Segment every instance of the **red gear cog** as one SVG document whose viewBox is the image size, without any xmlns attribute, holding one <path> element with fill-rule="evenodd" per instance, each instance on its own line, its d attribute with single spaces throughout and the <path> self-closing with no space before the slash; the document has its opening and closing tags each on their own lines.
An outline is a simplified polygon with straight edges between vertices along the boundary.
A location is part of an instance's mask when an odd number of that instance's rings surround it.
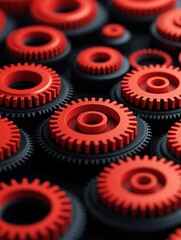
<svg viewBox="0 0 181 240">
<path fill-rule="evenodd" d="M 154 16 L 162 13 L 163 12 L 168 10 L 176 6 L 177 1 L 175 0 L 165 0 L 161 1 L 157 0 L 146 1 L 140 0 L 134 1 L 136 0 L 112 0 L 112 3 L 115 9 L 117 9 L 124 14 L 130 15 L 133 16 Z"/>
<path fill-rule="evenodd" d="M 3 32 L 4 28 L 5 28 L 6 16 L 4 12 L 0 9 L 0 33 Z"/>
<path fill-rule="evenodd" d="M 67 1 L 61 0 L 39 0 L 38 2 L 36 1 L 35 0 L 33 4 L 32 2 L 31 10 L 31 14 L 34 19 L 37 23 L 42 24 L 48 25 L 65 30 L 80 28 L 85 26 L 92 22 L 96 17 L 98 13 L 98 4 L 96 0 L 84 0 L 86 1 L 78 0 L 71 0 Z M 62 12 L 58 12 L 59 9 L 62 9 Z"/>
<path fill-rule="evenodd" d="M 181 80 L 180 76 L 181 72 L 179 68 L 175 68 L 172 66 L 163 66 L 157 65 L 155 66 L 152 65 L 148 66 L 144 66 L 127 74 L 123 79 L 121 83 L 121 88 L 122 94 L 126 100 L 138 107 L 145 108 L 150 110 L 154 109 L 158 110 L 165 109 L 163 110 L 173 109 L 181 107 Z"/>
<path fill-rule="evenodd" d="M 156 156 L 150 158 L 147 156 L 141 157 L 136 155 L 135 159 L 128 157 L 126 161 L 120 160 L 117 164 L 111 163 L 109 167 L 105 167 L 103 172 L 100 173 L 97 182 L 97 192 L 100 199 L 107 207 L 113 209 L 115 213 L 120 213 L 124 215 L 130 215 L 133 217 L 152 217 L 165 215 L 177 210 L 181 205 L 181 170 L 180 165 L 174 165 L 174 162 L 170 161 L 168 162 L 163 158 L 159 160 Z"/>
<path fill-rule="evenodd" d="M 117 101 L 112 102 L 108 99 L 104 101 L 102 98 L 97 100 L 93 97 L 90 101 L 86 98 L 82 100 L 78 98 L 77 102 L 73 101 L 69 104 L 65 104 L 65 106 L 60 108 L 59 111 L 55 111 L 54 115 L 51 116 L 49 123 L 50 132 L 53 139 L 57 140 L 55 142 L 60 144 L 61 148 L 68 148 L 69 151 L 83 152 L 88 154 L 92 151 L 95 153 L 99 153 L 103 151 L 105 153 L 121 148 L 130 143 L 134 138 L 137 133 L 137 121 L 135 115 L 126 108 L 121 104 L 118 105 Z"/>
<path fill-rule="evenodd" d="M 20 239 L 18 240 L 31 239 L 35 240 L 42 239 L 50 240 L 61 236 L 67 229 L 71 221 L 72 215 L 72 207 L 71 202 L 66 193 L 59 188 L 59 186 L 51 186 L 49 182 L 40 183 L 39 179 L 35 179 L 31 184 L 25 177 L 20 184 L 14 178 L 8 186 L 6 183 L 1 183 L 0 186 L 1 187 L 0 192 L 1 195 L 0 204 L 2 206 L 8 203 L 16 200 L 22 198 L 38 199 L 41 201 L 46 203 L 50 206 L 50 210 L 46 217 L 37 222 L 32 224 L 18 225 L 10 223 L 0 217 L 0 238 L 5 240 L 12 239 Z"/>
<path fill-rule="evenodd" d="M 101 34 L 107 38 L 119 38 L 123 36 L 125 34 L 126 30 L 124 26 L 120 24 L 115 23 L 111 23 L 106 25 L 102 28 L 101 33 L 103 33 Z"/>
<path fill-rule="evenodd" d="M 6 42 L 7 47 L 9 52 L 15 57 L 19 59 L 28 60 L 43 60 L 52 58 L 57 56 L 64 52 L 66 48 L 67 44 L 67 39 L 64 33 L 60 31 L 50 27 L 44 26 L 27 26 L 29 27 L 24 27 L 16 30 L 9 35 Z M 30 45 L 26 44 L 26 41 L 31 40 L 33 39 L 37 39 L 44 40 L 45 44 L 40 45 L 36 46 L 30 44 Z"/>
<path fill-rule="evenodd" d="M 181 238 L 181 229 L 176 229 L 174 233 L 171 234 L 168 238 L 168 240 L 180 240 Z"/>
<path fill-rule="evenodd" d="M 18 16 L 26 14 L 29 10 L 30 2 L 30 0 L 0 0 L 0 8 L 1 8 L 6 12 L 11 15 Z"/>
<path fill-rule="evenodd" d="M 171 127 L 171 128 L 168 132 L 167 138 L 168 148 L 170 149 L 171 153 L 175 155 L 177 159 L 178 158 L 181 158 L 181 138 L 180 140 L 181 132 L 181 121 L 176 123 L 175 124 L 175 125 Z"/>
<path fill-rule="evenodd" d="M 161 35 L 167 39 L 174 41 L 180 42 L 181 38 L 181 10 L 179 7 L 178 9 L 174 9 L 166 12 L 159 16 L 157 20 L 156 21 L 156 26 L 157 30 L 160 34 Z"/>
<path fill-rule="evenodd" d="M 20 132 L 17 126 L 11 121 L 10 121 L 6 118 L 1 118 L 1 115 L 0 117 L 0 131 L 1 135 L 0 140 L 0 160 L 4 160 L 6 158 L 4 157 L 9 157 L 14 153 L 17 151 L 20 146 L 20 140 L 21 142 L 20 136 Z"/>
<path fill-rule="evenodd" d="M 168 66 L 173 64 L 173 61 L 171 56 L 167 53 L 163 51 L 157 49 L 153 49 L 147 48 L 149 49 L 142 49 L 134 52 L 130 55 L 129 60 L 131 66 L 136 69 L 143 66 L 138 63 L 138 60 L 143 57 L 147 57 L 151 56 L 150 57 L 154 56 L 160 58 L 162 58 L 164 62 L 162 65 Z"/>
<path fill-rule="evenodd" d="M 78 54 L 77 58 L 77 62 L 78 68 L 79 68 L 84 72 L 91 74 L 100 74 L 98 75 L 104 74 L 108 74 L 112 73 L 116 71 L 121 67 L 123 59 L 122 54 L 118 51 L 112 48 L 108 47 L 96 46 L 98 47 L 92 47 L 85 49 Z"/>
<path fill-rule="evenodd" d="M 45 66 L 25 63 L 24 65 L 20 64 L 14 65 L 6 66 L 0 69 L 0 104 L 8 107 L 19 108 L 17 107 L 24 108 L 30 108 L 34 106 L 38 106 L 44 104 L 45 104 L 55 98 L 59 93 L 61 88 L 61 84 L 59 75 L 52 69 Z M 34 86 L 24 88 L 24 83 L 30 83 Z M 23 85 L 21 88 L 21 84 Z"/>
</svg>

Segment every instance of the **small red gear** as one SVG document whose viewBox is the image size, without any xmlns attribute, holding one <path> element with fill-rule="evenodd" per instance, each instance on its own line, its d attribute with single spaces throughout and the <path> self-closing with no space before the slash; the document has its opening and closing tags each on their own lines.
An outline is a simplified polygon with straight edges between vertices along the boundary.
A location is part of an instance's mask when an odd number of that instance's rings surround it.
<svg viewBox="0 0 181 240">
<path fill-rule="evenodd" d="M 60 93 L 61 87 L 61 83 L 59 75 L 52 69 L 45 66 L 25 63 L 26 64 L 22 64 L 18 63 L 17 65 L 4 66 L 3 69 L 0 69 L 0 105 L 5 105 L 6 107 L 19 108 L 17 107 L 24 108 L 30 108 L 36 106 L 42 105 L 53 100 Z M 34 84 L 33 86 L 25 88 L 26 89 L 21 88 L 21 84 L 28 83 Z M 20 83 L 20 88 L 19 86 Z"/>
<path fill-rule="evenodd" d="M 33 4 L 32 2 L 31 10 L 31 14 L 34 19 L 37 23 L 48 25 L 64 30 L 68 30 L 73 29 L 80 28 L 85 26 L 92 22 L 96 17 L 98 13 L 98 4 L 96 0 L 84 0 L 86 1 L 78 0 L 71 0 L 67 1 L 63 0 L 40 0 L 38 2 L 36 1 L 35 0 Z M 59 9 L 62 9 L 62 12 L 58 12 Z"/>
<path fill-rule="evenodd" d="M 180 140 L 181 132 L 181 121 L 176 123 L 175 124 L 175 125 L 171 127 L 171 128 L 168 132 L 167 138 L 168 148 L 170 149 L 171 153 L 175 155 L 177 159 L 181 158 L 181 138 Z"/>
<path fill-rule="evenodd" d="M 20 239 L 18 240 L 31 239 L 35 240 L 42 239 L 51 240 L 61 236 L 67 229 L 71 221 L 72 215 L 72 205 L 70 200 L 66 193 L 59 188 L 59 186 L 52 186 L 48 181 L 41 183 L 39 179 L 35 179 L 30 183 L 25 177 L 20 184 L 14 178 L 8 186 L 5 182 L 0 184 L 0 196 L 1 194 L 0 205 L 2 206 L 10 202 L 15 201 L 21 198 L 38 199 L 43 202 L 47 203 L 50 207 L 50 211 L 46 217 L 37 222 L 32 224 L 18 225 L 10 223 L 0 217 L 0 239 L 8 240 Z"/>
<path fill-rule="evenodd" d="M 73 101 L 69 104 L 67 104 L 63 107 L 62 107 L 51 116 L 49 123 L 50 132 L 53 139 L 57 140 L 55 142 L 60 144 L 61 148 L 68 148 L 69 151 L 83 152 L 89 154 L 92 150 L 95 154 L 102 152 L 106 153 L 123 147 L 131 142 L 134 138 L 137 133 L 137 121 L 135 115 L 126 108 L 121 104 L 118 105 L 117 101 L 112 102 L 108 99 L 104 101 L 102 98 L 97 100 L 93 97 L 90 101 L 86 98 L 82 100 L 78 98 L 77 102 Z"/>
<path fill-rule="evenodd" d="M 1 115 L 0 118 L 0 131 L 1 135 L 0 140 L 0 160 L 4 160 L 6 158 L 4 157 L 9 157 L 19 149 L 20 145 L 20 140 L 21 142 L 20 136 L 20 132 L 17 126 L 11 121 L 10 121 L 6 118 L 1 118 Z"/>
<path fill-rule="evenodd" d="M 171 56 L 167 53 L 163 51 L 157 49 L 153 49 L 147 48 L 149 49 L 144 49 L 138 50 L 134 52 L 130 55 L 129 60 L 131 66 L 136 69 L 143 66 L 144 65 L 140 65 L 138 62 L 139 59 L 145 57 L 157 57 L 163 59 L 164 63 L 162 65 L 168 66 L 173 64 L 173 61 Z"/>
<path fill-rule="evenodd" d="M 112 0 L 112 3 L 115 9 L 117 9 L 122 13 L 127 15 L 136 16 L 154 16 L 162 13 L 167 10 L 171 9 L 176 6 L 177 0 L 161 0 L 163 1 L 156 0 L 146 1 L 140 0 L 134 1 L 136 0 Z"/>
<path fill-rule="evenodd" d="M 127 74 L 123 79 L 121 83 L 121 88 L 122 94 L 126 100 L 133 104 L 137 107 L 145 108 L 151 110 L 155 109 L 158 110 L 164 109 L 164 110 L 180 108 L 181 106 L 181 80 L 180 76 L 181 72 L 179 68 L 175 68 L 172 66 L 163 66 L 157 65 L 155 66 L 151 65 L 149 66 L 144 66 Z"/>
<path fill-rule="evenodd" d="M 176 211 L 181 205 L 181 169 L 180 165 L 176 165 L 171 161 L 167 161 L 163 158 L 159 160 L 156 156 L 150 158 L 147 156 L 141 157 L 136 155 L 135 159 L 128 157 L 126 161 L 120 160 L 117 164 L 111 163 L 109 167 L 105 167 L 103 172 L 100 173 L 97 182 L 97 192 L 100 199 L 107 207 L 113 209 L 115 213 L 120 213 L 124 215 L 130 215 L 133 217 L 149 217 L 161 216 Z"/>
<path fill-rule="evenodd" d="M 27 26 L 29 27 L 24 27 L 16 30 L 9 35 L 6 42 L 7 47 L 9 52 L 15 57 L 19 59 L 28 60 L 43 60 L 52 58 L 57 56 L 64 52 L 66 48 L 67 44 L 67 39 L 64 33 L 60 31 L 50 27 L 44 26 Z M 46 42 L 46 43 L 41 45 L 35 46 L 27 45 L 26 42 L 27 41 L 32 39 L 39 39 L 47 41 Z"/>
<path fill-rule="evenodd" d="M 168 238 L 168 240 L 180 240 L 181 238 L 181 229 L 176 229 L 174 233 L 171 234 Z"/>
<path fill-rule="evenodd" d="M 18 16 L 24 15 L 25 14 L 29 11 L 30 1 L 31 0 L 0 0 L 0 8 L 1 8 L 6 12 L 11 15 Z"/>
<path fill-rule="evenodd" d="M 174 9 L 166 12 L 159 16 L 157 20 L 156 21 L 156 26 L 157 30 L 160 34 L 161 35 L 167 39 L 174 41 L 179 42 L 181 41 L 181 10 L 179 7 L 178 9 Z"/>
<path fill-rule="evenodd" d="M 0 33 L 2 33 L 5 27 L 6 20 L 6 16 L 4 12 L 0 9 Z"/>
<path fill-rule="evenodd" d="M 84 72 L 91 74 L 97 74 L 99 75 L 104 74 L 108 74 L 112 73 L 116 71 L 120 68 L 122 64 L 123 58 L 121 53 L 115 49 L 109 47 L 97 46 L 96 47 L 92 47 L 85 49 L 78 54 L 77 58 L 77 62 L 78 68 L 82 70 Z"/>
<path fill-rule="evenodd" d="M 109 38 L 119 38 L 123 36 L 124 36 L 124 35 L 126 31 L 125 27 L 123 25 L 115 23 L 111 23 L 106 25 L 102 28 L 101 32 L 104 37 Z"/>
</svg>

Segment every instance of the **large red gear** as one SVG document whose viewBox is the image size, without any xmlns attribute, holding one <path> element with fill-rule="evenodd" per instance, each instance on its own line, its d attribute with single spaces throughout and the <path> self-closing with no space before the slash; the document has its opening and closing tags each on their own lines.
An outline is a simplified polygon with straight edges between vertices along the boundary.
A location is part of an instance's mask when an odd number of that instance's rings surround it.
<svg viewBox="0 0 181 240">
<path fill-rule="evenodd" d="M 10 121 L 6 118 L 1 118 L 1 115 L 0 117 L 0 135 L 1 133 L 0 142 L 0 160 L 4 160 L 6 158 L 4 157 L 9 157 L 14 153 L 17 151 L 20 146 L 20 140 L 21 142 L 20 136 L 20 132 L 17 126 L 11 121 Z"/>
<path fill-rule="evenodd" d="M 121 83 L 121 88 L 122 94 L 126 100 L 137 107 L 140 107 L 144 109 L 154 110 L 152 109 L 161 110 L 161 109 L 166 110 L 180 108 L 181 106 L 181 80 L 180 76 L 181 72 L 179 68 L 175 68 L 172 66 L 163 66 L 157 65 L 155 66 L 152 65 L 148 66 L 144 66 L 127 74 L 123 79 Z"/>
<path fill-rule="evenodd" d="M 168 240 L 180 240 L 181 238 L 181 229 L 176 229 L 174 233 L 171 234 L 168 238 Z"/>
<path fill-rule="evenodd" d="M 181 137 L 180 139 L 181 135 L 181 121 L 176 123 L 175 124 L 175 125 L 171 127 L 171 128 L 168 132 L 167 138 L 168 148 L 170 149 L 171 153 L 175 155 L 177 159 L 181 158 Z"/>
<path fill-rule="evenodd" d="M 72 205 L 70 200 L 66 193 L 59 188 L 59 186 L 51 186 L 49 181 L 41 183 L 39 179 L 35 179 L 30 183 L 25 177 L 20 184 L 15 180 L 11 180 L 10 186 L 5 183 L 0 183 L 0 196 L 1 194 L 0 205 L 1 207 L 10 202 L 15 201 L 21 198 L 38 199 L 44 203 L 49 204 L 50 210 L 46 217 L 35 223 L 22 225 L 10 223 L 0 217 L 0 239 L 9 240 L 9 239 L 14 240 L 16 239 L 21 240 L 29 239 L 33 240 L 44 239 L 49 240 L 56 239 L 64 234 L 68 227 L 71 221 L 72 215 Z"/>
<path fill-rule="evenodd" d="M 0 33 L 3 32 L 3 31 L 5 27 L 6 20 L 6 16 L 4 12 L 0 9 Z"/>
<path fill-rule="evenodd" d="M 6 12 L 11 15 L 18 16 L 26 14 L 29 10 L 30 2 L 32 0 L 0 0 L 0 8 L 1 8 Z"/>
<path fill-rule="evenodd" d="M 181 10 L 179 7 L 178 9 L 174 9 L 166 12 L 159 16 L 157 20 L 156 21 L 156 26 L 157 30 L 160 34 L 161 35 L 167 39 L 179 42 L 181 41 Z"/>
<path fill-rule="evenodd" d="M 122 64 L 123 58 L 121 53 L 115 49 L 109 47 L 97 46 L 96 47 L 92 47 L 85 49 L 78 54 L 77 59 L 77 64 L 81 71 L 91 74 L 100 74 L 98 75 L 105 74 L 109 74 L 114 72 L 120 68 Z"/>
<path fill-rule="evenodd" d="M 171 161 L 167 162 L 165 158 L 159 159 L 155 156 L 151 158 L 145 155 L 142 159 L 139 155 L 133 159 L 129 157 L 125 161 L 121 160 L 116 164 L 112 162 L 109 167 L 105 167 L 103 172 L 101 172 L 97 180 L 97 192 L 100 199 L 108 208 L 113 209 L 115 213 L 120 213 L 124 215 L 130 215 L 133 217 L 150 217 L 161 216 L 176 211 L 181 205 L 181 170 L 180 165 L 176 165 Z"/>
<path fill-rule="evenodd" d="M 84 0 L 86 1 L 78 0 L 71 0 L 67 1 L 61 0 L 38 0 L 40 1 L 35 1 L 32 4 L 31 8 L 31 12 L 32 16 L 37 23 L 42 24 L 49 25 L 63 30 L 67 30 L 80 28 L 85 26 L 92 22 L 96 18 L 98 11 L 98 5 L 96 0 Z M 63 12 L 57 12 L 55 11 L 59 9 L 68 9 L 71 11 Z"/>
<path fill-rule="evenodd" d="M 3 69 L 0 69 L 0 104 L 8 107 L 19 108 L 17 107 L 23 108 L 37 106 L 45 104 L 48 102 L 53 100 L 60 93 L 61 87 L 61 83 L 59 75 L 52 69 L 45 66 L 25 63 L 26 64 L 20 64 L 20 63 L 16 65 L 4 66 Z M 16 87 L 10 87 L 13 85 L 19 84 L 22 82 L 34 83 L 34 86 L 26 89 L 16 89 Z"/>
<path fill-rule="evenodd" d="M 126 31 L 125 27 L 123 25 L 116 23 L 108 23 L 110 24 L 106 24 L 102 29 L 101 32 L 104 37 L 109 38 L 119 38 L 123 36 L 124 36 L 124 35 Z"/>
<path fill-rule="evenodd" d="M 7 47 L 9 52 L 15 57 L 19 59 L 28 60 L 43 60 L 52 58 L 57 56 L 64 52 L 66 48 L 67 44 L 67 39 L 64 33 L 60 31 L 50 27 L 44 26 L 28 26 L 16 30 L 9 35 L 6 42 Z M 47 41 L 46 42 L 46 43 L 41 45 L 35 46 L 27 45 L 26 42 L 27 41 L 32 39 L 39 39 Z"/>
<path fill-rule="evenodd" d="M 91 151 L 98 153 L 102 152 L 106 153 L 123 147 L 131 142 L 134 138 L 137 133 L 137 121 L 135 115 L 126 108 L 122 104 L 118 104 L 116 101 L 112 102 L 109 100 L 98 99 L 92 98 L 90 101 L 86 98 L 82 100 L 78 98 L 77 102 L 73 101 L 69 104 L 67 104 L 63 107 L 62 107 L 51 116 L 49 123 L 50 132 L 53 139 L 57 140 L 55 142 L 60 144 L 61 148 L 68 148 L 69 151 L 83 152 L 87 154 L 91 153 Z"/>
<path fill-rule="evenodd" d="M 176 6 L 177 1 L 175 0 L 161 0 L 163 1 L 155 0 L 151 0 L 147 1 L 141 0 L 134 1 L 136 0 L 112 0 L 112 3 L 115 9 L 117 9 L 124 14 L 135 16 L 154 16 L 159 14 Z"/>
</svg>

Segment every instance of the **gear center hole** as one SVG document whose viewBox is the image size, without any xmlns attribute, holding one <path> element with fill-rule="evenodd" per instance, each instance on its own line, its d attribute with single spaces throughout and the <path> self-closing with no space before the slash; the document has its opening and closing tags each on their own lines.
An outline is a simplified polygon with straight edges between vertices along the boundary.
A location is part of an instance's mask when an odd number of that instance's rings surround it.
<svg viewBox="0 0 181 240">
<path fill-rule="evenodd" d="M 28 46 L 33 46 L 35 47 L 38 46 L 36 47 L 41 46 L 47 44 L 50 42 L 50 39 L 48 39 L 41 37 L 32 37 L 34 38 L 30 38 L 24 41 L 23 44 L 27 45 Z"/>
<path fill-rule="evenodd" d="M 102 53 L 96 53 L 97 54 L 93 54 L 91 57 L 92 61 L 96 63 L 102 63 L 106 62 L 110 60 L 110 56 L 108 54 Z"/>
<path fill-rule="evenodd" d="M 138 183 L 141 185 L 146 185 L 150 183 L 151 181 L 151 179 L 150 178 L 145 176 L 142 176 L 138 178 Z"/>
<path fill-rule="evenodd" d="M 144 65 L 149 66 L 151 64 L 157 65 L 156 64 L 162 65 L 164 64 L 164 60 L 163 57 L 159 56 L 151 55 L 143 55 L 145 56 L 141 56 L 137 58 L 137 63 L 142 66 L 146 66 Z"/>
<path fill-rule="evenodd" d="M 77 10 L 79 8 L 79 4 L 77 2 L 69 0 L 69 1 L 66 2 L 68 3 L 62 3 L 61 6 L 56 7 L 54 11 L 57 13 L 70 13 Z"/>
</svg>

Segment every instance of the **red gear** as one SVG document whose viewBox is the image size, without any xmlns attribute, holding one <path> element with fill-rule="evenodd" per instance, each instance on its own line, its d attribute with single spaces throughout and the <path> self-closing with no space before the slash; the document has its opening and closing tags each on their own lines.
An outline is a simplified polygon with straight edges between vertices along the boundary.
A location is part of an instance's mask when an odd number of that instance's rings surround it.
<svg viewBox="0 0 181 240">
<path fill-rule="evenodd" d="M 67 229 L 71 221 L 72 215 L 72 206 L 70 200 L 65 192 L 60 189 L 59 186 L 51 186 L 49 182 L 40 183 L 40 179 L 36 179 L 30 183 L 25 177 L 20 184 L 14 178 L 8 186 L 6 183 L 1 183 L 0 186 L 1 187 L 0 192 L 1 197 L 0 202 L 1 207 L 11 201 L 16 201 L 17 199 L 26 197 L 27 198 L 38 199 L 43 201 L 50 205 L 50 210 L 47 216 L 43 219 L 37 222 L 32 224 L 22 225 L 17 225 L 9 223 L 0 217 L 0 238 L 6 240 L 13 240 L 17 239 L 21 240 L 30 239 L 34 240 L 43 239 L 49 240 L 54 239 L 61 236 Z"/>
<path fill-rule="evenodd" d="M 54 115 L 51 116 L 49 123 L 50 132 L 53 138 L 60 144 L 61 148 L 68 148 L 69 151 L 83 152 L 87 154 L 91 153 L 91 149 L 93 149 L 94 153 L 99 153 L 102 151 L 106 154 L 109 150 L 113 151 L 117 149 L 121 148 L 130 143 L 134 138 L 137 132 L 137 121 L 135 115 L 126 108 L 121 104 L 118 105 L 117 101 L 111 102 L 108 99 L 104 101 L 103 99 L 96 100 L 94 97 L 90 101 L 86 98 L 82 100 L 78 98 L 77 102 L 73 101 L 69 104 L 65 104 L 65 106 L 60 108 L 59 111 L 55 111 Z"/>
<path fill-rule="evenodd" d="M 148 1 L 138 0 L 137 1 L 133 0 L 112 0 L 112 3 L 115 9 L 118 9 L 121 13 L 133 16 L 154 16 L 159 14 L 176 6 L 177 1 L 175 0 L 165 0 L 161 1 L 155 0 Z"/>
<path fill-rule="evenodd" d="M 43 60 L 52 58 L 57 56 L 64 52 L 66 48 L 67 44 L 67 39 L 64 33 L 60 31 L 50 27 L 44 26 L 27 26 L 29 27 L 24 27 L 16 30 L 13 32 L 8 36 L 6 44 L 9 52 L 15 57 L 19 59 L 28 60 Z M 35 38 L 39 38 L 48 42 L 44 44 L 43 45 L 37 46 L 26 45 L 26 41 Z"/>
<path fill-rule="evenodd" d="M 115 49 L 109 47 L 105 47 L 100 46 L 96 47 L 91 47 L 83 50 L 78 54 L 77 59 L 77 64 L 80 69 L 84 72 L 91 74 L 100 74 L 98 75 L 104 74 L 108 74 L 112 73 L 116 71 L 120 68 L 122 64 L 123 58 L 121 53 Z"/>
<path fill-rule="evenodd" d="M 9 107 L 17 108 L 19 107 L 23 108 L 37 106 L 45 104 L 55 98 L 59 93 L 61 88 L 60 79 L 59 75 L 54 71 L 52 69 L 45 66 L 25 63 L 24 65 L 20 64 L 14 65 L 6 66 L 0 69 L 0 104 Z M 28 89 L 20 90 L 10 86 L 13 84 L 24 82 L 24 81 L 32 83 L 37 85 Z"/>
<path fill-rule="evenodd" d="M 115 23 L 111 23 L 106 25 L 102 28 L 101 33 L 103 33 L 101 34 L 107 38 L 119 38 L 123 36 L 125 34 L 126 30 L 124 26 L 120 24 Z"/>
<path fill-rule="evenodd" d="M 171 234 L 168 238 L 168 240 L 180 240 L 181 238 L 181 229 L 176 229 L 174 233 Z"/>
<path fill-rule="evenodd" d="M 168 132 L 167 138 L 168 148 L 170 149 L 171 153 L 175 155 L 177 159 L 178 158 L 181 158 L 181 138 L 180 140 L 181 132 L 181 121 L 176 123 L 175 124 L 175 125 L 171 127 L 171 128 Z"/>
<path fill-rule="evenodd" d="M 139 59 L 143 57 L 148 57 L 148 56 L 152 57 L 153 56 L 161 58 L 165 61 L 164 62 L 162 65 L 164 65 L 168 66 L 173 64 L 173 61 L 171 56 L 167 53 L 163 51 L 155 49 L 153 49 L 147 48 L 149 49 L 144 49 L 138 50 L 134 52 L 130 55 L 129 60 L 131 66 L 136 69 L 136 68 L 143 67 L 143 65 L 140 65 L 138 62 Z"/>
<path fill-rule="evenodd" d="M 161 35 L 167 39 L 171 39 L 169 40 L 180 42 L 181 40 L 181 10 L 179 7 L 178 9 L 174 9 L 166 12 L 159 16 L 157 20 L 156 21 L 156 26 L 157 30 Z"/>
<path fill-rule="evenodd" d="M 30 0 L 0 0 L 0 8 L 1 8 L 6 12 L 11 15 L 18 16 L 26 14 L 29 10 L 30 2 Z"/>
<path fill-rule="evenodd" d="M 97 182 L 97 192 L 100 199 L 107 207 L 113 209 L 115 213 L 120 213 L 124 215 L 130 215 L 133 217 L 150 217 L 161 216 L 176 211 L 181 205 L 181 169 L 180 165 L 174 165 L 174 162 L 170 161 L 168 162 L 163 158 L 159 160 L 156 156 L 149 158 L 147 155 L 142 158 L 136 155 L 135 159 L 128 157 L 126 161 L 120 160 L 117 164 L 111 163 L 109 167 L 105 167 L 103 172 L 100 173 Z"/>
<path fill-rule="evenodd" d="M 4 157 L 9 157 L 14 153 L 17 151 L 20 146 L 20 140 L 21 142 L 20 136 L 20 132 L 17 126 L 11 121 L 10 121 L 6 118 L 1 118 L 1 115 L 0 117 L 0 135 L 1 133 L 0 142 L 0 160 L 4 160 L 6 158 Z"/>
<path fill-rule="evenodd" d="M 78 0 L 71 0 L 67 1 L 61 0 L 38 0 L 40 1 L 35 1 L 32 4 L 31 8 L 31 12 L 32 16 L 37 23 L 42 24 L 48 25 L 65 30 L 80 28 L 85 26 L 92 22 L 96 17 L 98 13 L 98 5 L 96 0 L 84 0 L 86 1 Z M 55 11 L 62 8 L 69 9 L 71 10 L 68 12 L 57 12 Z"/>
<path fill-rule="evenodd" d="M 181 72 L 179 68 L 175 68 L 172 66 L 167 66 L 169 67 L 157 65 L 155 66 L 151 65 L 149 66 L 144 66 L 127 74 L 123 79 L 121 83 L 121 88 L 122 94 L 126 100 L 138 107 L 145 108 L 150 110 L 154 109 L 159 110 L 163 108 L 165 110 L 173 109 L 181 107 L 181 80 L 180 76 Z"/>
<path fill-rule="evenodd" d="M 0 9 L 0 33 L 2 33 L 5 27 L 6 17 L 5 13 Z"/>
</svg>

